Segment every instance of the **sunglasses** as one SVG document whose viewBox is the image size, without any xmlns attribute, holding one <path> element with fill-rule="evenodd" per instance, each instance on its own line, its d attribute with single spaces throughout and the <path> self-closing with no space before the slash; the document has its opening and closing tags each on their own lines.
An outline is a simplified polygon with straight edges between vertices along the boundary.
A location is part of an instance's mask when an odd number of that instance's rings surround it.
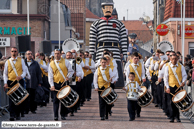
<svg viewBox="0 0 194 129">
<path fill-rule="evenodd" d="M 84 56 L 88 56 L 90 55 L 86 55 Z"/>
<path fill-rule="evenodd" d="M 169 54 L 166 55 L 169 56 Z"/>
<path fill-rule="evenodd" d="M 13 52 L 18 52 L 16 51 L 10 51 Z"/>
<path fill-rule="evenodd" d="M 60 49 L 55 49 L 55 51 L 60 51 Z"/>
</svg>

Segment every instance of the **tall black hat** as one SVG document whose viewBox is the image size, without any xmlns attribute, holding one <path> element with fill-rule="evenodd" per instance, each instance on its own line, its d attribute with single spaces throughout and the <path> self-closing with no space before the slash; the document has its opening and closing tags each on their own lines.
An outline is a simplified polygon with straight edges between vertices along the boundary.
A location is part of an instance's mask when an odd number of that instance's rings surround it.
<svg viewBox="0 0 194 129">
<path fill-rule="evenodd" d="M 112 2 L 105 2 L 101 3 L 102 8 L 104 6 L 113 6 L 114 8 L 114 3 Z"/>
</svg>

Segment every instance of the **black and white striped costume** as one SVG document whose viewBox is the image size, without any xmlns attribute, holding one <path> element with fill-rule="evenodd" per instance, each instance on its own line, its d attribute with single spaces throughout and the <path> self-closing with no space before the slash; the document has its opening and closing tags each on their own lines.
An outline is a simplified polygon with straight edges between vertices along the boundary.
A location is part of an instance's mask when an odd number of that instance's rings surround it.
<svg viewBox="0 0 194 129">
<path fill-rule="evenodd" d="M 126 29 L 123 23 L 120 21 L 116 19 L 111 18 L 107 19 L 106 17 L 102 17 L 102 18 L 94 22 L 93 23 L 90 28 L 90 35 L 89 50 L 90 54 L 94 55 L 94 52 L 96 52 L 96 62 L 101 58 L 103 50 L 106 49 L 113 51 L 114 56 L 112 57 L 117 61 L 121 61 L 120 58 L 120 53 L 123 53 L 123 55 L 126 55 L 127 53 L 127 40 Z M 121 52 L 120 51 L 118 46 L 98 46 L 96 49 L 96 47 L 99 42 L 103 42 L 104 43 L 108 42 L 119 43 L 121 48 Z"/>
<path fill-rule="evenodd" d="M 123 23 L 120 21 L 111 17 L 108 19 L 105 17 L 103 17 L 93 23 L 90 28 L 90 35 L 89 50 L 90 54 L 94 56 L 94 55 L 96 51 L 96 62 L 101 58 L 103 53 L 104 49 L 107 49 L 113 52 L 113 58 L 116 60 L 117 64 L 118 73 L 119 77 L 115 87 L 123 87 L 124 85 L 124 81 L 122 68 L 120 56 L 120 53 L 123 53 L 123 55 L 127 55 L 127 40 L 126 29 Z M 121 52 L 120 50 L 118 46 L 119 45 L 112 45 L 114 46 L 108 45 L 106 47 L 106 43 L 115 43 L 120 45 L 121 49 Z M 101 45 L 98 46 L 99 42 Z M 104 46 L 102 45 L 103 43 L 104 45 Z"/>
</svg>

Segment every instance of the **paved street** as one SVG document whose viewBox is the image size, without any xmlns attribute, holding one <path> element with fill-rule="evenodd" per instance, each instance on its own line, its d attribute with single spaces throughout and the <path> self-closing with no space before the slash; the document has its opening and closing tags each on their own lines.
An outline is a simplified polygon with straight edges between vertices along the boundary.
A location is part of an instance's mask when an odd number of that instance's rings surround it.
<svg viewBox="0 0 194 129">
<path fill-rule="evenodd" d="M 84 129 L 103 129 L 101 128 L 110 129 L 130 129 L 128 128 L 135 129 L 173 129 L 171 128 L 178 129 L 190 129 L 194 128 L 194 124 L 190 123 L 190 121 L 185 118 L 181 117 L 182 123 L 171 123 L 167 122 L 169 121 L 164 114 L 161 109 L 155 108 L 153 104 L 152 104 L 147 107 L 142 109 L 141 116 L 140 118 L 136 118 L 136 120 L 132 122 L 128 121 L 129 119 L 127 109 L 127 101 L 125 97 L 125 93 L 120 90 L 116 90 L 119 96 L 119 98 L 115 103 L 112 116 L 110 116 L 108 120 L 102 121 L 101 121 L 99 116 L 98 99 L 97 93 L 94 90 L 92 96 L 92 100 L 88 102 L 85 102 L 85 105 L 80 108 L 82 109 L 77 111 L 79 112 L 74 114 L 76 115 L 72 117 L 71 116 L 67 117 L 67 120 L 63 121 L 62 122 L 62 128 L 66 129 L 77 129 L 75 128 Z M 39 108 L 38 107 L 37 114 L 29 114 L 24 118 L 22 118 L 22 121 L 53 121 L 53 117 L 52 104 L 50 103 L 47 107 Z M 8 120 L 8 118 L 5 119 Z"/>
</svg>

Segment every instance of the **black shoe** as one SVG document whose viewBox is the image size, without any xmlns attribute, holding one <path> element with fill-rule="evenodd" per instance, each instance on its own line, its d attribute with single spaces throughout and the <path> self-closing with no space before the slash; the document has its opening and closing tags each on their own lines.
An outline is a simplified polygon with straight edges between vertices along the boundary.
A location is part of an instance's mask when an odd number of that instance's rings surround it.
<svg viewBox="0 0 194 129">
<path fill-rule="evenodd" d="M 65 117 L 61 117 L 61 120 L 66 120 L 66 118 Z"/>
<path fill-rule="evenodd" d="M 77 109 L 77 110 L 81 110 L 79 106 Z"/>
<path fill-rule="evenodd" d="M 12 117 L 11 116 L 9 120 L 11 121 L 14 121 L 14 118 Z"/>
<path fill-rule="evenodd" d="M 131 119 L 130 117 L 129 121 L 132 121 L 136 119 Z"/>
<path fill-rule="evenodd" d="M 137 114 L 137 117 L 140 117 L 140 114 Z"/>
<path fill-rule="evenodd" d="M 101 120 L 105 120 L 105 117 L 101 117 Z"/>
<path fill-rule="evenodd" d="M 110 109 L 109 113 L 111 117 L 112 114 L 112 111 Z"/>
<path fill-rule="evenodd" d="M 16 120 L 20 120 L 21 118 L 20 117 L 16 117 Z"/>
<path fill-rule="evenodd" d="M 180 118 L 176 119 L 177 120 L 177 122 L 181 122 Z"/>
<path fill-rule="evenodd" d="M 174 119 L 170 119 L 169 123 L 170 122 L 173 123 L 174 121 Z"/>
<path fill-rule="evenodd" d="M 106 119 L 108 119 L 108 115 L 106 115 Z"/>
<path fill-rule="evenodd" d="M 36 112 L 34 111 L 30 111 L 34 114 L 36 114 Z"/>
<path fill-rule="evenodd" d="M 158 105 L 155 105 L 155 107 L 158 107 Z"/>
<path fill-rule="evenodd" d="M 74 116 L 74 115 L 73 111 L 70 115 L 70 116 Z"/>
<path fill-rule="evenodd" d="M 21 114 L 21 117 L 25 117 L 24 114 Z"/>
<path fill-rule="evenodd" d="M 58 117 L 54 117 L 54 120 L 57 121 L 58 121 Z"/>
<path fill-rule="evenodd" d="M 87 99 L 87 101 L 90 101 L 90 99 Z"/>
</svg>

